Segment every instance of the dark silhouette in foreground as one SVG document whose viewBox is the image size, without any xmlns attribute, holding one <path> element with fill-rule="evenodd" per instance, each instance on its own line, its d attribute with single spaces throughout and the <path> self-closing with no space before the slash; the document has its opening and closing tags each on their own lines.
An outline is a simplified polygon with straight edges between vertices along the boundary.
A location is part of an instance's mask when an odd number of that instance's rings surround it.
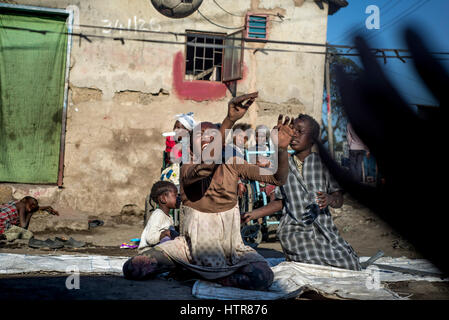
<svg viewBox="0 0 449 320">
<path fill-rule="evenodd" d="M 344 189 L 361 203 L 371 209 L 383 220 L 414 245 L 418 252 L 431 261 L 445 274 L 449 274 L 449 260 L 446 256 L 448 239 L 449 216 L 447 209 L 446 164 L 445 149 L 447 145 L 445 138 L 448 134 L 443 134 L 447 119 L 449 84 L 449 75 L 435 57 L 430 54 L 421 37 L 414 30 L 406 29 L 405 36 L 411 54 L 413 63 L 423 82 L 441 105 L 432 117 L 423 118 L 414 113 L 383 73 L 376 59 L 371 53 L 365 40 L 358 36 L 354 42 L 360 54 L 364 69 L 361 73 L 359 81 L 353 81 L 341 68 L 337 72 L 339 87 L 347 117 L 356 132 L 369 148 L 377 160 L 379 169 L 385 179 L 385 185 L 375 188 L 357 182 L 331 158 L 322 144 L 318 144 L 321 157 L 330 171 Z"/>
</svg>

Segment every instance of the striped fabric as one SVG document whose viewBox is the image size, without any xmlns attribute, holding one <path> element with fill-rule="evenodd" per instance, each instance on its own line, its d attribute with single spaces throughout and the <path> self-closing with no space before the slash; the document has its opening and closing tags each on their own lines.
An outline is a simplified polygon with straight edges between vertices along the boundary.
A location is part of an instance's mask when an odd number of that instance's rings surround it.
<svg viewBox="0 0 449 320">
<path fill-rule="evenodd" d="M 10 201 L 10 202 L 0 205 L 0 234 L 2 234 L 13 225 L 19 225 L 20 221 L 19 217 L 19 213 L 16 206 L 16 201 Z"/>
<path fill-rule="evenodd" d="M 289 174 L 286 184 L 281 187 L 285 190 L 283 195 L 280 187 L 276 187 L 276 198 L 284 200 L 283 215 L 278 230 L 278 236 L 284 252 L 288 260 L 300 262 L 338 267 L 353 270 L 362 270 L 359 261 L 354 249 L 340 236 L 327 207 L 316 219 L 311 225 L 305 225 L 302 220 L 303 213 L 307 212 L 306 207 L 315 202 L 316 192 L 321 191 L 329 194 L 341 190 L 337 182 L 333 179 L 317 154 L 312 152 L 304 161 L 302 175 L 300 174 L 292 157 L 289 158 Z"/>
</svg>

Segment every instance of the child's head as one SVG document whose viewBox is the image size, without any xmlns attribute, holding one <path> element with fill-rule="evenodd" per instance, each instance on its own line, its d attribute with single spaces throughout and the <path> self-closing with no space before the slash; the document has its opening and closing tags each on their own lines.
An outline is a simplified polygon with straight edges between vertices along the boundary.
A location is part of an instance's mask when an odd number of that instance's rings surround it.
<svg viewBox="0 0 449 320">
<path fill-rule="evenodd" d="M 294 151 L 299 152 L 309 149 L 311 149 L 315 142 L 319 137 L 320 127 L 316 120 L 310 116 L 304 114 L 300 114 L 294 121 L 294 135 L 290 145 Z"/>
<path fill-rule="evenodd" d="M 32 213 L 38 210 L 39 207 L 38 202 L 36 199 L 30 196 L 26 196 L 20 200 L 25 206 L 25 209 L 27 213 Z"/>
<path fill-rule="evenodd" d="M 268 127 L 264 125 L 260 125 L 256 127 L 255 136 L 257 144 L 262 145 L 263 145 L 269 140 L 270 136 L 270 131 Z"/>
<path fill-rule="evenodd" d="M 123 266 L 123 272 L 125 279 L 134 280 L 144 280 L 150 278 L 155 265 L 157 265 L 157 260 L 154 259 L 147 256 L 142 255 L 138 255 L 126 261 Z"/>
<path fill-rule="evenodd" d="M 176 121 L 174 125 L 173 130 L 175 132 L 179 135 L 177 139 L 178 142 L 182 140 L 182 137 L 191 132 L 196 124 L 196 122 L 193 117 L 193 112 L 190 112 L 186 114 L 179 114 L 175 116 Z"/>
<path fill-rule="evenodd" d="M 177 199 L 178 190 L 175 184 L 171 182 L 167 181 L 157 181 L 153 186 L 150 193 L 150 198 L 160 206 L 163 205 L 170 209 L 176 209 L 179 205 Z"/>
<path fill-rule="evenodd" d="M 193 117 L 193 112 L 190 112 L 186 114 L 179 114 L 175 116 L 176 121 L 174 126 L 173 129 L 174 131 L 182 129 L 190 131 L 194 128 L 197 123 L 196 122 Z"/>
<path fill-rule="evenodd" d="M 185 126 L 178 120 L 177 120 L 174 125 L 173 129 L 174 131 L 182 129 L 185 130 L 187 130 Z"/>
<path fill-rule="evenodd" d="M 212 143 L 219 134 L 219 128 L 214 124 L 210 122 L 201 122 L 196 125 L 190 137 L 190 148 L 192 153 L 195 150 L 199 150 L 203 151 L 210 143 Z"/>
<path fill-rule="evenodd" d="M 248 140 L 248 134 L 247 130 L 251 129 L 251 125 L 246 123 L 240 123 L 235 125 L 232 129 L 233 129 L 233 141 L 235 145 L 240 146 L 245 146 Z"/>
</svg>

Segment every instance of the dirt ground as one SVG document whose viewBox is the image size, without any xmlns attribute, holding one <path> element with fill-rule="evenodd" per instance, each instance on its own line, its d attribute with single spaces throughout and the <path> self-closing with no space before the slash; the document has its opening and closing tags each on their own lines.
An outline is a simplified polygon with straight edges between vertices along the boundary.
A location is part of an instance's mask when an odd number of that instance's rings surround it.
<svg viewBox="0 0 449 320">
<path fill-rule="evenodd" d="M 119 276 L 103 275 L 82 275 L 80 281 L 84 290 L 67 290 L 63 284 L 67 276 L 59 274 L 35 274 L 29 274 L 0 276 L 0 288 L 8 288 L 0 291 L 0 300 L 7 299 L 89 299 L 143 299 L 159 300 L 193 299 L 191 292 L 192 281 L 181 282 L 176 280 L 158 279 L 142 282 L 128 281 Z M 379 250 L 383 250 L 386 256 L 397 257 L 422 258 L 408 242 L 403 239 L 386 224 L 378 219 L 374 214 L 346 196 L 343 208 L 331 210 L 336 225 L 344 239 L 351 244 L 359 256 L 372 256 Z M 87 231 L 78 231 L 62 230 L 50 232 L 35 232 L 35 238 L 43 240 L 57 236 L 71 237 L 88 243 L 85 247 L 77 249 L 42 250 L 29 248 L 26 240 L 17 240 L 12 243 L 0 242 L 0 252 L 28 254 L 88 254 L 118 256 L 133 256 L 137 251 L 133 249 L 120 249 L 120 244 L 134 238 L 139 238 L 143 227 L 142 222 L 138 219 L 131 219 L 126 222 L 115 219 L 104 218 L 104 225 Z M 449 299 L 449 283 L 445 282 L 407 281 L 406 282 L 388 283 L 388 287 L 402 296 L 408 296 L 412 299 L 422 300 L 429 299 Z M 278 240 L 269 242 L 263 242 L 257 247 L 257 251 L 265 257 L 279 258 L 284 257 Z M 151 290 L 147 289 L 151 284 Z"/>
</svg>

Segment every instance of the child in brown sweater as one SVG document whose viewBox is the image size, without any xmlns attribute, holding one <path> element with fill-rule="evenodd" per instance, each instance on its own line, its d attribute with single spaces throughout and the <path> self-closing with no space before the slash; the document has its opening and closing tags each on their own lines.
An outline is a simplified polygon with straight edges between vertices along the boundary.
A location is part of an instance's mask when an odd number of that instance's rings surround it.
<svg viewBox="0 0 449 320">
<path fill-rule="evenodd" d="M 270 286 L 273 280 L 273 274 L 265 259 L 253 249 L 244 245 L 240 233 L 240 214 L 237 204 L 237 186 L 239 178 L 257 180 L 279 185 L 284 183 L 288 173 L 287 147 L 293 134 L 288 117 L 283 124 L 281 115 L 275 128 L 279 131 L 278 138 L 278 154 L 279 164 L 277 172 L 273 174 L 261 174 L 259 166 L 246 163 L 240 164 L 234 162 L 206 164 L 205 150 L 218 138 L 221 147 L 225 136 L 218 134 L 218 128 L 210 122 L 204 122 L 198 125 L 192 136 L 192 150 L 201 149 L 201 155 L 193 155 L 196 163 L 184 164 L 181 169 L 181 195 L 183 203 L 184 219 L 181 235 L 175 239 L 159 245 L 126 262 L 123 269 L 125 277 L 133 279 L 144 279 L 161 272 L 182 266 L 206 278 L 227 286 L 234 286 L 246 289 L 264 290 Z M 246 113 L 256 96 L 247 98 L 247 103 L 243 105 L 245 96 L 235 98 L 228 104 L 228 114 L 219 129 L 222 134 Z"/>
</svg>

